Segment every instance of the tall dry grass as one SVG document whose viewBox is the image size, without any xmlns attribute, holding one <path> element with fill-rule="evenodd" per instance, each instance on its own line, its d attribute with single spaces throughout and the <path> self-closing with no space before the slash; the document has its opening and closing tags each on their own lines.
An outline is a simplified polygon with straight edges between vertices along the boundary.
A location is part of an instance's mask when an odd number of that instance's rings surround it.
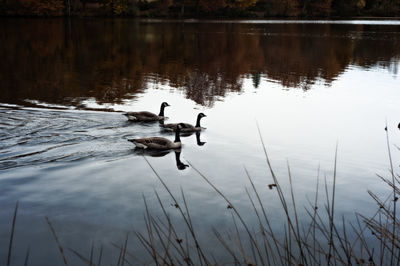
<svg viewBox="0 0 400 266">
<path fill-rule="evenodd" d="M 319 168 L 314 200 L 308 200 L 308 206 L 304 206 L 309 223 L 300 218 L 292 181 L 291 169 L 288 162 L 289 193 L 285 193 L 272 167 L 261 133 L 259 132 L 267 167 L 275 183 L 269 185 L 270 189 L 274 189 L 284 212 L 283 234 L 279 233 L 272 227 L 271 216 L 261 198 L 261 193 L 255 185 L 249 172 L 245 169 L 250 188 L 245 190 L 257 224 L 257 231 L 246 221 L 232 201 L 200 171 L 193 164 L 189 163 L 192 168 L 226 203 L 228 208 L 232 210 L 233 231 L 229 234 L 223 233 L 214 228 L 209 232 L 215 235 L 215 241 L 212 245 L 219 245 L 230 258 L 228 261 L 217 261 L 207 248 L 209 244 L 201 243 L 192 219 L 190 210 L 183 189 L 179 196 L 173 194 L 161 176 L 145 157 L 143 157 L 156 177 L 168 193 L 183 222 L 186 233 L 182 234 L 182 223 L 174 223 L 159 195 L 155 192 L 158 203 L 162 211 L 162 217 L 152 215 L 145 198 L 143 198 L 145 207 L 145 233 L 136 232 L 135 235 L 148 254 L 148 258 L 140 258 L 134 255 L 134 249 L 128 250 L 128 233 L 123 245 L 111 243 L 118 251 L 119 255 L 115 265 L 119 266 L 126 265 L 148 264 L 161 265 L 217 265 L 221 264 L 244 265 L 392 265 L 400 265 L 400 221 L 397 216 L 397 203 L 400 192 L 400 176 L 394 172 L 388 132 L 386 130 L 386 138 L 390 168 L 390 178 L 378 177 L 390 188 L 391 194 L 386 198 L 380 198 L 371 191 L 367 191 L 378 206 L 376 212 L 370 218 L 356 212 L 353 222 L 346 221 L 345 217 L 339 218 L 335 217 L 337 151 L 336 147 L 331 188 L 325 175 L 323 186 L 325 202 L 319 202 L 320 190 Z M 95 259 L 93 244 L 89 258 L 69 247 L 67 255 L 48 217 L 45 218 L 53 235 L 64 265 L 68 265 L 67 256 L 77 256 L 84 264 L 100 266 L 102 262 L 103 245 Z M 18 202 L 14 212 L 10 236 L 7 265 L 11 265 L 12 246 L 18 207 Z M 29 248 L 24 264 L 28 266 Z M 375 240 L 370 241 L 371 234 Z"/>
</svg>

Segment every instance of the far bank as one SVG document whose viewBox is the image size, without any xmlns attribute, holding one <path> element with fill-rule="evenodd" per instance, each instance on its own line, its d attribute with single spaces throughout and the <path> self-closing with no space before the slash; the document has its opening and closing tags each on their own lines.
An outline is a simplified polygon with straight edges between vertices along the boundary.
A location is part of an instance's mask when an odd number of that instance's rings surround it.
<svg viewBox="0 0 400 266">
<path fill-rule="evenodd" d="M 99 17 L 120 17 L 159 18 L 193 18 L 200 19 L 204 18 L 213 19 L 256 19 L 275 18 L 310 19 L 329 18 L 333 19 L 338 18 L 374 18 L 372 19 L 400 17 L 400 1 L 386 0 L 324 0 L 318 1 L 302 0 L 180 0 L 0 0 L 0 16 L 51 17 L 64 16 Z"/>
</svg>

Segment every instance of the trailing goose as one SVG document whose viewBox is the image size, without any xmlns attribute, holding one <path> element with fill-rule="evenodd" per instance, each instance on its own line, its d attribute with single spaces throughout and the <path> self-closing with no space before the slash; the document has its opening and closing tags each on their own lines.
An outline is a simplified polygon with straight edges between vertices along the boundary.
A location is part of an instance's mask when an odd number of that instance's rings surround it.
<svg viewBox="0 0 400 266">
<path fill-rule="evenodd" d="M 195 126 L 192 125 L 188 123 L 179 123 L 184 125 L 182 129 L 181 128 L 181 132 L 186 133 L 192 132 L 196 132 L 201 131 L 202 127 L 201 129 L 200 122 L 201 118 L 205 117 L 207 116 L 203 113 L 199 113 L 197 117 L 196 123 Z M 171 131 L 171 132 L 176 130 L 178 123 L 171 123 L 167 124 L 164 124 L 162 125 L 166 131 Z"/>
<path fill-rule="evenodd" d="M 130 139 L 127 141 L 129 141 L 135 144 L 137 148 L 147 149 L 162 150 L 176 149 L 181 147 L 180 133 L 181 129 L 184 125 L 182 123 L 177 125 L 177 128 L 175 134 L 175 138 L 174 142 L 173 142 L 168 139 L 161 137 L 152 137 L 136 139 Z"/>
<path fill-rule="evenodd" d="M 165 119 L 164 112 L 165 107 L 170 106 L 167 102 L 163 102 L 161 105 L 159 114 L 157 115 L 153 113 L 147 111 L 135 112 L 129 112 L 122 114 L 124 115 L 131 121 L 141 122 L 145 122 L 158 121 Z"/>
</svg>

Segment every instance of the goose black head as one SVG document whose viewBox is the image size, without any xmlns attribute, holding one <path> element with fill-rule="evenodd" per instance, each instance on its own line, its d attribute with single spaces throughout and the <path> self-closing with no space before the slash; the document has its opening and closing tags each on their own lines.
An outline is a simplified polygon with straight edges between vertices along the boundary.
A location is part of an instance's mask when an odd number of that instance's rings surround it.
<svg viewBox="0 0 400 266">
<path fill-rule="evenodd" d="M 162 102 L 160 109 L 160 111 L 159 116 L 164 117 L 164 108 L 168 106 L 171 106 L 166 102 Z"/>
<path fill-rule="evenodd" d="M 196 127 L 200 128 L 201 126 L 200 127 L 200 122 L 201 118 L 205 117 L 207 116 L 203 113 L 199 113 L 197 117 L 196 123 L 195 127 Z"/>
</svg>

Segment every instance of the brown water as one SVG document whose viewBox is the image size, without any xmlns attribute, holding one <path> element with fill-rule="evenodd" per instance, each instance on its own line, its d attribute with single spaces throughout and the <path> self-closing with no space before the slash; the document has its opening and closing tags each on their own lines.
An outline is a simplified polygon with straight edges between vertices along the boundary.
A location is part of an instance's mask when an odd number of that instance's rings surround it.
<svg viewBox="0 0 400 266">
<path fill-rule="evenodd" d="M 249 185 L 243 167 L 248 169 L 257 186 L 264 189 L 262 196 L 267 207 L 272 213 L 279 213 L 278 197 L 266 187 L 272 180 L 267 168 L 256 126 L 258 122 L 273 165 L 285 190 L 287 186 L 287 160 L 291 166 L 299 206 L 307 204 L 306 196 L 312 197 L 315 189 L 318 165 L 331 180 L 335 148 L 338 142 L 337 211 L 351 219 L 355 210 L 368 214 L 375 211 L 366 189 L 385 195 L 390 192 L 374 174 L 388 175 L 388 163 L 384 128 L 387 121 L 392 144 L 394 161 L 397 171 L 400 158 L 396 145 L 400 145 L 400 131 L 396 128 L 400 118 L 400 82 L 398 70 L 400 63 L 400 23 L 396 21 L 328 21 L 309 22 L 267 21 L 138 21 L 126 19 L 44 19 L 3 19 L 0 24 L 0 219 L 0 265 L 6 258 L 11 217 L 16 200 L 20 201 L 13 261 L 22 263 L 27 247 L 31 246 L 31 261 L 33 265 L 63 264 L 43 216 L 50 216 L 63 244 L 88 254 L 92 242 L 97 250 L 104 243 L 109 261 L 119 254 L 109 243 L 124 241 L 126 231 L 143 230 L 144 194 L 151 209 L 159 213 L 154 193 L 155 189 L 167 206 L 171 201 L 140 154 L 126 138 L 161 135 L 173 139 L 172 135 L 161 132 L 158 124 L 131 124 L 118 111 L 147 110 L 157 112 L 162 101 L 166 101 L 172 106 L 165 110 L 170 122 L 193 122 L 200 111 L 208 116 L 201 121 L 206 129 L 197 140 L 195 135 L 183 138 L 183 147 L 178 161 L 174 152 L 147 158 L 174 192 L 185 191 L 196 227 L 202 235 L 202 241 L 215 241 L 210 227 L 223 228 L 232 221 L 225 203 L 190 167 L 180 170 L 177 164 L 191 162 L 230 197 L 251 223 L 253 219 L 244 187 Z M 271 219 L 279 232 L 282 216 L 276 214 Z M 178 215 L 172 207 L 168 210 L 174 218 Z"/>
</svg>

